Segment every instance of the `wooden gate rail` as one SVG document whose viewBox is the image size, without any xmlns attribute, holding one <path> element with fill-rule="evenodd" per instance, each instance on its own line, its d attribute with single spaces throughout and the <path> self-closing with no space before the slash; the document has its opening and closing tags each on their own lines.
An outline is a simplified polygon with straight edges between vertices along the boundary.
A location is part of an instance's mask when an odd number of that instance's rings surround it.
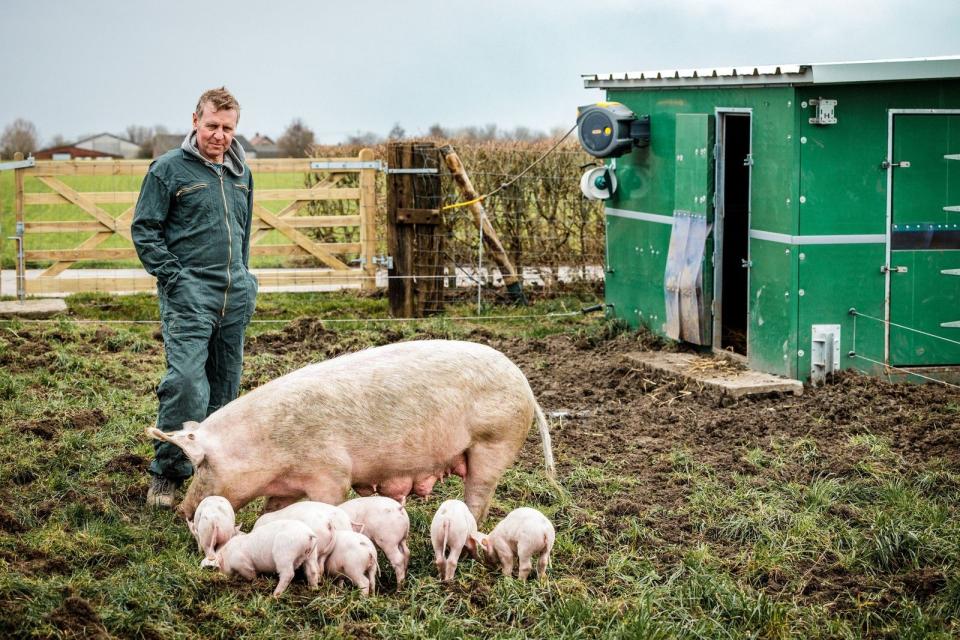
<svg viewBox="0 0 960 640">
<path fill-rule="evenodd" d="M 358 166 L 373 160 L 373 150 L 363 149 L 357 158 L 256 159 L 246 162 L 255 176 L 266 174 L 324 174 L 312 188 L 254 189 L 254 206 L 250 256 L 314 256 L 325 268 L 287 270 L 281 269 L 253 269 L 262 286 L 333 284 L 359 284 L 362 289 L 369 290 L 375 287 L 376 266 L 373 260 L 376 250 L 376 168 Z M 108 261 L 136 259 L 134 248 L 101 248 L 104 242 L 117 235 L 131 241 L 130 228 L 139 191 L 80 191 L 62 181 L 65 176 L 95 177 L 114 176 L 143 177 L 151 161 L 80 161 L 38 161 L 35 166 L 15 169 L 15 214 L 24 243 L 23 260 L 18 261 L 17 274 L 26 295 L 85 291 L 128 292 L 154 290 L 155 279 L 145 273 L 133 275 L 119 271 L 113 274 L 107 269 L 100 276 L 68 278 L 61 275 L 80 260 Z M 93 219 L 70 221 L 26 220 L 25 207 L 31 205 L 73 205 Z M 68 249 L 30 249 L 30 238 L 44 233 L 93 233 L 75 247 Z M 297 215 L 310 201 L 358 200 L 358 214 L 323 216 Z M 359 227 L 359 242 L 319 242 L 302 233 L 305 228 Z M 25 279 L 25 263 L 30 260 L 50 260 L 54 263 L 35 278 Z M 270 231 L 277 231 L 291 242 L 284 244 L 258 245 Z M 23 181 L 30 176 L 51 190 L 47 192 L 26 192 Z M 336 257 L 342 254 L 359 254 L 360 267 L 352 267 Z M 359 185 L 354 188 L 337 186 L 351 173 L 359 173 Z M 264 201 L 290 202 L 275 214 L 262 205 Z M 313 169 L 310 163 L 318 161 L 346 166 L 334 169 Z M 117 216 L 103 209 L 104 204 L 128 206 Z"/>
</svg>

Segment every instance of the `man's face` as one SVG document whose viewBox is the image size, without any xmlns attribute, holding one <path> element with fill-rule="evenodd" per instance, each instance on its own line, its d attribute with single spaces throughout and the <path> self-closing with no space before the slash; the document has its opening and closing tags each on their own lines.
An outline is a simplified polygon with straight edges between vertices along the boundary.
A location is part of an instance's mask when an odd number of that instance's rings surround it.
<svg viewBox="0 0 960 640">
<path fill-rule="evenodd" d="M 225 151 L 230 145 L 234 137 L 239 115 L 236 109 L 223 109 L 216 112 L 212 103 L 208 101 L 204 104 L 202 114 L 199 118 L 194 112 L 193 117 L 193 126 L 197 131 L 197 145 L 202 155 L 213 162 L 222 163 Z"/>
</svg>

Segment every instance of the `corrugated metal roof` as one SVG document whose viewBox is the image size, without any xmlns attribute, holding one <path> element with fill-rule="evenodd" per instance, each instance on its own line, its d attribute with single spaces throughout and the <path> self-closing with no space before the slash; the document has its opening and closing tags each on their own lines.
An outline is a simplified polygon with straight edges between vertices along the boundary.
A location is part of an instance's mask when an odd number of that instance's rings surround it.
<svg viewBox="0 0 960 640">
<path fill-rule="evenodd" d="M 804 84 L 826 84 L 948 78 L 960 78 L 960 56 L 822 63 L 767 65 L 643 71 L 583 75 L 585 88 L 640 88 Z"/>
</svg>

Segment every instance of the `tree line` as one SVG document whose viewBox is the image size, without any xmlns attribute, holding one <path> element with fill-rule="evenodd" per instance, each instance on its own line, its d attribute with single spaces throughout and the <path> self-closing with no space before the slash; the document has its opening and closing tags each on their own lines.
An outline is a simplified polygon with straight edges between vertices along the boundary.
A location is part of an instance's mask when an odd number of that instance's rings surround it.
<svg viewBox="0 0 960 640">
<path fill-rule="evenodd" d="M 502 129 L 493 123 L 481 126 L 447 127 L 435 122 L 425 133 L 408 137 L 424 137 L 432 139 L 456 139 L 474 142 L 506 141 L 533 142 L 559 136 L 565 132 L 560 128 L 556 128 L 548 133 L 523 126 L 518 126 L 512 129 Z M 17 151 L 26 157 L 39 149 L 70 144 L 62 135 L 56 134 L 42 147 L 36 126 L 28 119 L 18 118 L 5 127 L 0 135 L 0 158 L 11 159 Z M 300 118 L 294 118 L 275 142 L 280 157 L 306 157 L 312 155 L 317 144 L 314 131 Z M 139 146 L 138 158 L 153 158 L 155 136 L 170 134 L 164 125 L 153 126 L 129 125 L 119 136 Z M 396 123 L 385 136 L 372 131 L 358 131 L 345 137 L 343 144 L 354 146 L 374 146 L 385 142 L 407 139 L 407 132 L 400 123 Z"/>
</svg>

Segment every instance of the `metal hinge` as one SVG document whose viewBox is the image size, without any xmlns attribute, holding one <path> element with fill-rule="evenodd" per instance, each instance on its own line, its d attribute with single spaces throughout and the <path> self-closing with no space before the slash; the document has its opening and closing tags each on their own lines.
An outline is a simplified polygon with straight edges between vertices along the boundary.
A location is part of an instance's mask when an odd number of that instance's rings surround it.
<svg viewBox="0 0 960 640">
<path fill-rule="evenodd" d="M 754 163 L 752 153 L 748 153 L 745 157 L 743 162 L 743 166 L 750 167 L 752 167 Z"/>
<path fill-rule="evenodd" d="M 816 116 L 808 119 L 809 124 L 824 125 L 837 124 L 837 119 L 835 116 L 835 108 L 838 101 L 834 99 L 817 98 L 819 99 L 809 99 L 808 104 L 816 107 Z"/>
<path fill-rule="evenodd" d="M 888 265 L 884 265 L 880 267 L 880 273 L 908 273 L 908 267 L 904 266 L 891 267 Z"/>
<path fill-rule="evenodd" d="M 742 259 L 741 260 L 741 267 L 744 268 L 748 269 L 752 268 L 753 265 L 752 260 Z"/>
</svg>

